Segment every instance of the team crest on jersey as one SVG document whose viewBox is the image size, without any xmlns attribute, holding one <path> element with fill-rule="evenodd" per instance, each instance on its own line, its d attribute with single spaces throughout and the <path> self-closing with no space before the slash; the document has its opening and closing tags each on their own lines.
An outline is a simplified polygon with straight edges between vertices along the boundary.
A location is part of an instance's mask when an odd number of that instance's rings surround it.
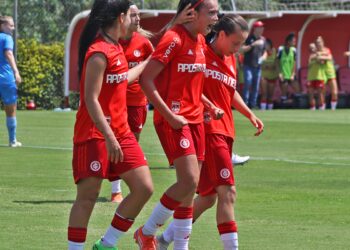
<svg viewBox="0 0 350 250">
<path fill-rule="evenodd" d="M 193 51 L 190 49 L 189 48 L 188 55 L 194 55 Z"/>
<path fill-rule="evenodd" d="M 184 149 L 186 149 L 190 147 L 190 141 L 188 139 L 184 138 L 183 137 L 180 141 L 180 147 Z"/>
<path fill-rule="evenodd" d="M 213 60 L 212 65 L 218 67 L 218 65 L 216 61 L 214 61 Z"/>
<path fill-rule="evenodd" d="M 220 176 L 224 179 L 228 179 L 229 178 L 231 174 L 229 170 L 226 168 L 222 169 L 220 172 Z"/>
<path fill-rule="evenodd" d="M 101 163 L 98 161 L 92 161 L 90 164 L 90 169 L 95 172 L 99 171 L 101 168 Z"/>
<path fill-rule="evenodd" d="M 171 108 L 172 112 L 176 114 L 180 112 L 180 106 L 181 106 L 180 102 L 176 101 L 172 101 L 171 106 Z"/>
<path fill-rule="evenodd" d="M 212 119 L 209 111 L 205 111 L 207 112 L 204 112 L 204 121 L 205 123 L 209 123 Z"/>
<path fill-rule="evenodd" d="M 134 50 L 134 56 L 136 57 L 140 57 L 141 56 L 141 52 L 138 50 Z"/>
</svg>

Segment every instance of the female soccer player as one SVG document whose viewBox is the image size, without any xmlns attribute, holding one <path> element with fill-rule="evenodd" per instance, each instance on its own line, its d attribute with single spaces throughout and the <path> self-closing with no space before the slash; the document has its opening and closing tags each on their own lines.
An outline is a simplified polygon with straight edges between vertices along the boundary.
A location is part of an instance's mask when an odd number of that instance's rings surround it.
<svg viewBox="0 0 350 250">
<path fill-rule="evenodd" d="M 273 108 L 273 97 L 275 89 L 276 84 L 278 79 L 278 67 L 276 57 L 277 59 L 277 54 L 272 42 L 270 39 L 266 39 L 266 50 L 267 56 L 265 60 L 263 61 L 262 66 L 262 76 L 261 87 L 262 91 L 261 96 L 261 101 L 260 106 L 261 110 L 267 110 L 265 109 L 272 110 Z"/>
<path fill-rule="evenodd" d="M 22 82 L 20 74 L 16 64 L 15 59 L 13 53 L 13 49 L 14 43 L 12 38 L 12 34 L 14 30 L 14 22 L 12 17 L 6 16 L 0 16 L 0 83 L 0 98 L 4 104 L 6 116 L 6 123 L 8 131 L 9 139 L 9 147 L 19 147 L 23 145 L 16 139 L 17 120 L 16 118 L 17 98 L 17 86 Z"/>
<path fill-rule="evenodd" d="M 204 135 L 202 97 L 204 74 L 206 62 L 204 52 L 206 45 L 203 35 L 209 32 L 213 24 L 217 21 L 218 7 L 218 0 L 180 0 L 177 13 L 181 12 L 190 2 L 193 9 L 193 21 L 173 27 L 165 33 L 152 56 L 152 60 L 147 65 L 141 77 L 141 85 L 146 95 L 155 108 L 154 119 L 154 124 L 159 138 L 170 163 L 174 163 L 178 180 L 165 192 L 145 225 L 137 230 L 134 235 L 136 241 L 141 249 L 156 249 L 155 236 L 158 228 L 174 213 L 175 234 L 174 249 L 187 249 L 192 226 L 193 198 L 199 180 L 200 166 L 204 158 Z M 216 110 L 212 107 L 212 111 Z"/>
<path fill-rule="evenodd" d="M 325 83 L 330 85 L 331 91 L 331 109 L 334 110 L 336 109 L 338 98 L 338 89 L 336 77 L 336 73 L 333 61 L 333 57 L 330 49 L 326 47 L 325 47 L 323 38 L 319 35 L 316 40 L 316 45 L 318 53 L 324 58 L 324 62 L 323 66 L 325 71 L 326 77 L 327 78 Z"/>
<path fill-rule="evenodd" d="M 318 96 L 319 103 L 319 109 L 324 111 L 325 107 L 325 99 L 324 95 L 325 81 L 326 77 L 322 62 L 322 61 L 319 54 L 318 56 L 316 45 L 312 42 L 309 46 L 310 56 L 309 55 L 308 72 L 308 89 L 310 109 L 315 110 L 316 109 L 315 92 Z"/>
<path fill-rule="evenodd" d="M 68 232 L 68 240 L 69 250 L 78 250 L 83 249 L 87 231 L 88 222 L 100 190 L 103 179 L 114 180 L 121 177 L 129 187 L 130 193 L 120 204 L 115 213 L 110 226 L 102 238 L 94 244 L 93 249 L 97 250 L 114 249 L 119 239 L 131 226 L 136 217 L 153 192 L 153 186 L 150 173 L 142 151 L 130 129 L 127 122 L 126 91 L 128 82 L 134 81 L 143 69 L 145 63 L 139 65 L 128 72 L 128 65 L 121 46 L 118 42 L 120 37 L 125 36 L 130 23 L 129 0 L 95 0 L 89 17 L 80 39 L 79 56 L 79 62 L 81 101 L 77 114 L 74 132 L 73 169 L 74 180 L 77 185 L 77 196 L 70 213 Z"/>
<path fill-rule="evenodd" d="M 130 7 L 130 15 L 131 23 L 127 32 L 126 36 L 119 40 L 119 41 L 123 48 L 125 56 L 128 62 L 129 70 L 147 59 L 153 53 L 153 47 L 151 43 L 148 39 L 151 34 L 140 28 L 140 13 L 138 8 L 134 3 Z M 147 114 L 147 99 L 142 90 L 137 79 L 128 85 L 127 92 L 127 103 L 128 123 L 131 130 L 135 136 L 137 141 L 139 141 L 140 134 L 145 123 Z M 112 188 L 111 201 L 119 203 L 123 200 L 120 180 L 112 181 Z"/>
<path fill-rule="evenodd" d="M 209 46 L 206 53 L 207 67 L 205 76 L 204 93 L 213 104 L 223 109 L 225 114 L 221 120 L 215 120 L 206 109 L 204 119 L 206 135 L 206 152 L 205 161 L 201 172 L 198 190 L 199 195 L 196 198 L 194 204 L 194 220 L 198 219 L 203 212 L 213 206 L 218 199 L 216 217 L 218 230 L 225 250 L 238 249 L 237 227 L 234 215 L 234 203 L 236 195 L 234 180 L 233 170 L 231 166 L 231 152 L 235 134 L 231 104 L 235 107 L 237 111 L 245 115 L 258 130 L 255 135 L 259 135 L 263 130 L 263 124 L 252 112 L 243 101 L 236 89 L 238 79 L 235 67 L 236 61 L 234 54 L 238 52 L 241 46 L 247 37 L 248 33 L 248 25 L 242 17 L 235 15 L 231 17 L 227 16 L 222 17 L 214 27 L 212 32 L 208 37 L 207 41 Z M 174 235 L 175 224 L 171 223 L 165 233 L 158 238 L 159 249 L 167 249 L 169 242 L 173 241 Z"/>
</svg>

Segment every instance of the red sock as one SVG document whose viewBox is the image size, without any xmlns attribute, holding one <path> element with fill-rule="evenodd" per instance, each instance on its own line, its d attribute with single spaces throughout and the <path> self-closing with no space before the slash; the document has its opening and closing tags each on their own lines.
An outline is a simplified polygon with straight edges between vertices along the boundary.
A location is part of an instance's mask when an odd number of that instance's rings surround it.
<svg viewBox="0 0 350 250">
<path fill-rule="evenodd" d="M 68 227 L 68 241 L 80 243 L 82 243 L 86 241 L 87 229 L 85 228 L 78 228 Z"/>
<path fill-rule="evenodd" d="M 227 222 L 217 225 L 218 230 L 220 235 L 230 233 L 234 233 L 238 231 L 237 229 L 237 225 L 235 221 L 229 221 L 231 222 Z"/>
<path fill-rule="evenodd" d="M 182 203 L 180 202 L 175 200 L 170 197 L 165 193 L 164 193 L 160 200 L 160 203 L 165 207 L 170 210 L 174 210 Z"/>
<path fill-rule="evenodd" d="M 111 225 L 118 230 L 123 232 L 127 232 L 134 222 L 133 220 L 123 218 L 118 214 L 116 212 L 112 221 Z"/>
<path fill-rule="evenodd" d="M 173 217 L 176 219 L 189 219 L 193 218 L 193 207 L 177 207 L 175 210 Z"/>
</svg>

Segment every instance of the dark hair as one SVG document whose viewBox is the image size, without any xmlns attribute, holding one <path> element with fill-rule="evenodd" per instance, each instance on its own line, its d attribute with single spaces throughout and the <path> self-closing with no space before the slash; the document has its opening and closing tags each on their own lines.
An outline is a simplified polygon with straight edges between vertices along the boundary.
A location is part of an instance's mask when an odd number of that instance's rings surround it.
<svg viewBox="0 0 350 250">
<path fill-rule="evenodd" d="M 96 37 L 99 29 L 103 29 L 111 26 L 116 19 L 123 13 L 127 13 L 130 6 L 130 0 L 95 0 L 92 7 L 91 11 L 86 24 L 82 33 L 80 37 L 79 46 L 79 55 L 78 60 L 79 72 L 79 76 L 81 76 L 83 66 L 86 53 L 89 47 Z"/>
<path fill-rule="evenodd" d="M 271 39 L 267 38 L 266 37 L 265 44 L 271 46 L 269 47 L 273 48 L 273 43 Z"/>
<path fill-rule="evenodd" d="M 219 20 L 213 27 L 211 31 L 206 37 L 207 44 L 213 42 L 220 31 L 224 31 L 226 35 L 234 34 L 235 33 L 239 30 L 244 31 L 242 32 L 247 32 L 249 31 L 249 27 L 247 22 L 246 22 L 244 18 L 238 15 L 226 16 L 228 15 L 219 15 Z"/>
<path fill-rule="evenodd" d="M 295 37 L 295 36 L 294 32 L 292 32 L 288 34 L 285 39 L 285 43 L 287 44 L 287 43 L 292 41 Z"/>
<path fill-rule="evenodd" d="M 194 10 L 199 11 L 199 10 L 203 5 L 204 0 L 180 0 L 178 4 L 176 16 L 174 17 L 177 17 L 190 3 L 191 5 L 191 7 L 195 7 Z"/>
</svg>

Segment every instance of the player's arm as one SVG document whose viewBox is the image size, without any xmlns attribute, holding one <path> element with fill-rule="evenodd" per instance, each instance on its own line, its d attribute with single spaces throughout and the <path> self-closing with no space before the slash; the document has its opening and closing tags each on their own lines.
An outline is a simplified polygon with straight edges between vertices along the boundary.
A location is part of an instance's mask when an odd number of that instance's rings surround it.
<svg viewBox="0 0 350 250">
<path fill-rule="evenodd" d="M 232 103 L 231 103 L 234 108 L 243 115 L 248 118 L 255 128 L 257 128 L 257 133 L 256 131 L 255 136 L 258 136 L 263 132 L 264 126 L 263 122 L 258 118 L 255 115 L 251 110 L 244 102 L 241 96 L 240 95 L 236 90 L 235 92 L 232 101 Z"/>
<path fill-rule="evenodd" d="M 159 94 L 154 82 L 155 79 L 165 67 L 164 64 L 157 60 L 151 59 L 145 68 L 143 73 L 140 78 L 140 84 L 142 88 L 148 99 L 152 104 L 159 112 L 169 123 L 175 130 L 181 128 L 188 123 L 184 117 L 174 114 L 168 107 L 164 101 Z"/>
<path fill-rule="evenodd" d="M 203 94 L 202 93 L 201 100 L 205 108 L 210 111 L 212 118 L 213 116 L 215 120 L 221 119 L 223 117 L 224 113 L 224 111 L 218 107 L 213 103 Z"/>
<path fill-rule="evenodd" d="M 103 135 L 106 141 L 107 152 L 109 161 L 116 163 L 123 160 L 123 153 L 119 144 L 115 137 L 115 136 L 105 117 L 99 102 L 98 100 L 101 90 L 103 82 L 103 76 L 107 65 L 107 61 L 104 55 L 100 53 L 96 53 L 89 58 L 87 62 L 86 69 L 86 73 L 84 85 L 85 85 L 84 98 L 88 112 L 92 120 L 96 126 Z"/>
<path fill-rule="evenodd" d="M 128 75 L 128 84 L 130 84 L 132 83 L 140 76 L 151 57 L 149 56 L 146 60 L 140 63 L 134 67 L 130 69 L 129 68 Z"/>
<path fill-rule="evenodd" d="M 22 81 L 21 77 L 19 73 L 19 71 L 17 67 L 13 53 L 13 51 L 9 49 L 6 49 L 4 53 L 5 57 L 12 69 L 14 73 L 15 79 L 18 86 Z"/>
<path fill-rule="evenodd" d="M 345 56 L 349 57 L 350 55 L 350 51 L 346 51 L 345 53 L 344 51 L 344 56 Z"/>
</svg>

